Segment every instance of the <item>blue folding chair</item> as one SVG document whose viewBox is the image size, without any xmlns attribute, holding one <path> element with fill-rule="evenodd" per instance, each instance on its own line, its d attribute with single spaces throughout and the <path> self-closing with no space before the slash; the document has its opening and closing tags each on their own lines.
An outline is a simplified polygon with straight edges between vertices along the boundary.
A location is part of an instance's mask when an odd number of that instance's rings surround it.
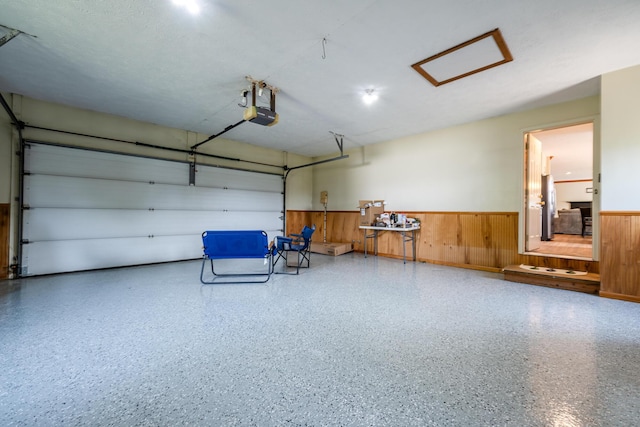
<svg viewBox="0 0 640 427">
<path fill-rule="evenodd" d="M 285 271 L 279 272 L 275 272 L 275 274 L 299 274 L 300 268 L 310 268 L 310 254 L 311 238 L 316 228 L 314 224 L 312 227 L 305 226 L 300 234 L 291 234 L 290 237 L 278 236 L 274 239 L 273 267 L 275 270 L 275 266 L 279 260 L 284 259 Z M 287 262 L 288 257 L 292 254 L 296 257 L 295 267 L 296 269 L 295 273 L 286 271 L 286 267 L 294 267 Z"/>
<path fill-rule="evenodd" d="M 273 271 L 272 257 L 273 251 L 269 246 L 267 233 L 261 230 L 241 230 L 237 231 L 227 230 L 216 230 L 202 232 L 202 239 L 204 252 L 200 276 L 200 281 L 204 284 L 243 283 L 264 283 L 268 281 Z M 263 272 L 237 272 L 220 274 L 214 270 L 214 261 L 223 259 L 264 259 L 267 270 Z M 208 260 L 213 278 L 205 280 L 204 275 L 205 265 Z M 245 280 L 249 278 L 256 280 Z M 234 278 L 237 280 L 228 280 Z"/>
</svg>

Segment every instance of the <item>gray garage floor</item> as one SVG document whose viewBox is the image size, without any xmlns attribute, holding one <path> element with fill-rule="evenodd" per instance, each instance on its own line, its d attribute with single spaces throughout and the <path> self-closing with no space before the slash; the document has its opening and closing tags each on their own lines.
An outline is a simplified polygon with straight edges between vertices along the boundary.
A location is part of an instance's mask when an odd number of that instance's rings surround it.
<svg viewBox="0 0 640 427">
<path fill-rule="evenodd" d="M 335 257 L 313 255 L 311 268 L 296 276 L 275 275 L 266 285 L 200 285 L 198 261 L 31 278 L 0 283 L 0 425 L 48 426 L 53 425 L 364 426 L 623 426 L 640 425 L 640 305 L 576 293 L 507 282 L 498 274 L 460 269 L 351 254 Z"/>
</svg>

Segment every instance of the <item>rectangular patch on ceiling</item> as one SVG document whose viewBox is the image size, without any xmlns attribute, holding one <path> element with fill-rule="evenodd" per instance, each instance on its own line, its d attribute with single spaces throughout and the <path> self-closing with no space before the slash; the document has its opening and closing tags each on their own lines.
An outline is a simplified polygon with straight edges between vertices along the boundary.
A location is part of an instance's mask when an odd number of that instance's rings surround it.
<svg viewBox="0 0 640 427">
<path fill-rule="evenodd" d="M 439 86 L 509 62 L 514 60 L 503 38 L 499 29 L 491 31 L 411 65 L 415 70 L 435 86 Z"/>
</svg>

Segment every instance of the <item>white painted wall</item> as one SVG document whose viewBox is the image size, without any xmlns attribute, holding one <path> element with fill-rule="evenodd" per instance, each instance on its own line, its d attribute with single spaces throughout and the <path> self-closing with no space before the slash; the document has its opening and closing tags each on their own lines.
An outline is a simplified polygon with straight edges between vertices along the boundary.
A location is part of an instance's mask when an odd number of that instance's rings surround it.
<svg viewBox="0 0 640 427">
<path fill-rule="evenodd" d="M 633 67 L 603 75 L 601 82 L 602 121 L 601 162 L 601 211 L 640 211 L 640 199 L 638 192 L 640 184 L 640 66 Z"/>
<path fill-rule="evenodd" d="M 523 191 L 523 131 L 595 116 L 599 113 L 599 96 L 470 123 L 365 147 L 347 150 L 348 159 L 314 167 L 313 196 L 313 209 L 322 209 L 318 198 L 321 190 L 329 191 L 329 210 L 355 210 L 359 199 L 383 199 L 387 201 L 387 210 L 402 211 L 436 211 L 517 212 L 521 210 Z M 345 148 L 349 148 L 348 134 L 345 139 Z"/>
<path fill-rule="evenodd" d="M 555 182 L 556 193 L 557 209 L 569 209 L 570 205 L 569 202 L 588 201 L 593 201 L 593 193 L 587 193 L 587 188 L 593 189 L 593 182 L 589 181 L 589 182 Z"/>
<path fill-rule="evenodd" d="M 312 210 L 312 193 L 313 167 L 307 167 L 294 170 L 289 173 L 286 183 L 286 192 L 287 190 L 286 201 L 287 209 L 294 210 Z M 312 163 L 309 158 L 288 154 L 289 162 L 286 163 L 290 167 Z"/>
</svg>

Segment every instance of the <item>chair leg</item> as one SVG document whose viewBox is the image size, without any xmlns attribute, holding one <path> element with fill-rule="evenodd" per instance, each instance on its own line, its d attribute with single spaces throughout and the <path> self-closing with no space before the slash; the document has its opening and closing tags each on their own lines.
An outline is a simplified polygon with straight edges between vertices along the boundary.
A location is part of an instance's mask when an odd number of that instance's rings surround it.
<svg viewBox="0 0 640 427">
<path fill-rule="evenodd" d="M 289 272 L 287 271 L 288 265 L 288 257 L 290 252 L 293 252 L 289 250 L 280 250 L 276 253 L 278 253 L 273 262 L 274 274 L 296 274 L 298 273 Z M 281 258 L 283 261 L 283 268 L 282 266 L 283 271 L 275 271 L 275 266 Z"/>
<path fill-rule="evenodd" d="M 310 266 L 310 252 L 304 251 L 306 252 L 301 252 L 300 265 L 303 268 L 309 268 Z M 304 263 L 306 262 L 307 266 L 303 266 L 303 262 Z"/>
<path fill-rule="evenodd" d="M 202 263 L 201 267 L 200 278 L 201 283 L 206 284 L 203 277 L 204 273 L 204 270 L 207 259 L 205 258 L 204 257 Z"/>
<path fill-rule="evenodd" d="M 283 252 L 277 251 L 277 256 L 274 256 L 274 258 L 272 262 L 272 265 L 275 271 L 275 266 L 278 262 L 280 259 L 284 259 L 285 265 L 286 263 L 286 255 L 284 254 L 284 250 Z"/>
<path fill-rule="evenodd" d="M 297 257 L 298 255 L 297 272 L 296 274 L 299 274 L 299 269 L 302 268 L 310 268 L 310 256 L 311 252 L 308 250 L 306 251 L 302 251 L 298 252 Z M 305 260 L 307 265 L 305 266 L 304 267 Z"/>
<path fill-rule="evenodd" d="M 300 275 L 299 274 L 300 267 L 302 262 L 301 253 L 300 251 L 296 251 L 295 253 L 296 259 L 296 275 Z"/>
<path fill-rule="evenodd" d="M 273 263 L 275 270 L 275 264 L 282 258 L 284 261 L 283 271 L 273 272 L 276 274 L 282 274 L 299 275 L 300 268 L 306 268 L 303 264 L 306 259 L 308 268 L 309 257 L 305 253 L 301 251 L 289 250 L 283 250 L 275 259 Z M 288 265 L 288 257 L 291 255 L 296 255 L 295 265 L 292 258 L 292 265 Z M 287 269 L 295 267 L 296 271 L 287 272 Z"/>
</svg>

